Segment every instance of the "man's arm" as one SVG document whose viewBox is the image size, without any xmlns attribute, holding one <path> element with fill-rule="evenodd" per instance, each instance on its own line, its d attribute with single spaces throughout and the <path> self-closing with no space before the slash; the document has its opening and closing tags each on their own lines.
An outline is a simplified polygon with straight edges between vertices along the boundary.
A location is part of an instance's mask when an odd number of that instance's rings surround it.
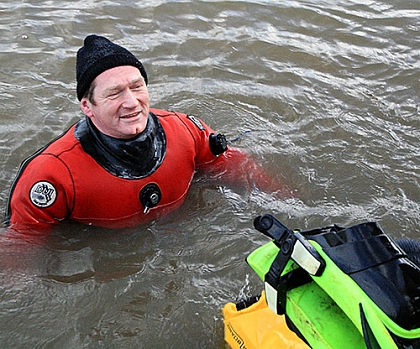
<svg viewBox="0 0 420 349">
<path fill-rule="evenodd" d="M 197 168 L 203 176 L 215 179 L 233 187 L 250 189 L 257 188 L 262 191 L 269 193 L 273 193 L 280 198 L 293 197 L 292 192 L 287 186 L 280 182 L 273 176 L 267 173 L 262 166 L 255 161 L 249 154 L 235 147 L 228 146 L 226 151 L 216 156 L 211 150 L 210 141 L 211 136 L 217 134 L 209 126 L 196 117 L 190 115 L 183 119 L 189 129 L 195 140 L 197 149 Z"/>
<path fill-rule="evenodd" d="M 273 176 L 266 172 L 264 168 L 259 164 L 247 153 L 237 148 L 229 146 L 227 151 L 222 154 L 213 161 L 204 165 L 198 169 L 202 172 L 204 176 L 219 180 L 223 183 L 237 187 L 251 189 L 255 188 L 268 193 L 275 193 L 276 196 L 282 198 L 292 197 L 292 192 L 285 184 L 281 183 Z"/>
<path fill-rule="evenodd" d="M 55 156 L 45 154 L 41 154 L 30 161 L 25 168 L 21 170 L 13 185 L 9 200 L 8 217 L 9 229 L 21 232 L 42 231 L 47 231 L 51 230 L 52 226 L 63 220 L 67 217 L 74 199 L 73 182 L 68 169 L 62 161 Z"/>
</svg>

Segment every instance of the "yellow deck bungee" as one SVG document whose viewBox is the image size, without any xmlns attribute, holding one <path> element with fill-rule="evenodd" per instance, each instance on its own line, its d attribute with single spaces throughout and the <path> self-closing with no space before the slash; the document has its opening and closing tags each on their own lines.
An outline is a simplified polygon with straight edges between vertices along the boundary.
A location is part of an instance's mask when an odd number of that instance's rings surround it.
<svg viewBox="0 0 420 349">
<path fill-rule="evenodd" d="M 225 339 L 232 349 L 271 349 L 275 348 L 294 349 L 307 349 L 309 348 L 294 332 L 290 331 L 286 324 L 285 316 L 278 315 L 268 308 L 263 291 L 261 296 L 257 302 L 246 308 L 238 311 L 235 303 L 229 303 L 224 306 L 223 311 L 225 331 Z"/>
</svg>

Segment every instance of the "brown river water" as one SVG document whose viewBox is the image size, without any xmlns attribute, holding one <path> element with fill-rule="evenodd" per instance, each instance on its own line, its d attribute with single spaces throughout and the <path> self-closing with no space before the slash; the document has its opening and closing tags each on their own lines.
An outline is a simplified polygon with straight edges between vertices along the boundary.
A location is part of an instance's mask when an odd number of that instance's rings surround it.
<svg viewBox="0 0 420 349">
<path fill-rule="evenodd" d="M 270 212 L 291 228 L 309 229 L 336 223 L 344 226 L 374 220 L 393 237 L 420 238 L 420 9 L 418 0 L 192 1 L 86 1 L 0 0 L 0 204 L 5 210 L 9 190 L 20 162 L 82 117 L 75 93 L 75 55 L 85 36 L 92 33 L 104 35 L 134 52 L 143 62 L 149 74 L 149 89 L 152 106 L 196 115 L 231 139 L 244 135 L 234 145 L 248 152 L 274 176 L 295 190 L 295 199 L 280 200 L 260 191 L 238 192 L 201 179 L 194 180 L 186 205 L 165 219 L 138 228 L 112 231 L 71 224 L 59 226 L 46 244 L 9 241 L 0 235 L 0 348 L 224 348 L 221 309 L 226 302 L 236 301 L 241 294 L 257 294 L 264 287 L 243 259 L 268 239 L 252 228 L 253 217 Z"/>
</svg>

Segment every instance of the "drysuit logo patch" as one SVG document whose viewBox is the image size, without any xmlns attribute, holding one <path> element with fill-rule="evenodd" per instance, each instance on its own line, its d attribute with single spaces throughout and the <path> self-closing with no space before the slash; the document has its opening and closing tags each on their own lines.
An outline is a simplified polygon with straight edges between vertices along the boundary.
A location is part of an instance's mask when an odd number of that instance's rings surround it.
<svg viewBox="0 0 420 349">
<path fill-rule="evenodd" d="M 35 183 L 32 187 L 30 191 L 30 199 L 32 203 L 36 206 L 40 208 L 45 208 L 51 206 L 55 202 L 57 195 L 57 191 L 55 187 L 50 183 L 46 181 L 42 181 Z"/>
</svg>

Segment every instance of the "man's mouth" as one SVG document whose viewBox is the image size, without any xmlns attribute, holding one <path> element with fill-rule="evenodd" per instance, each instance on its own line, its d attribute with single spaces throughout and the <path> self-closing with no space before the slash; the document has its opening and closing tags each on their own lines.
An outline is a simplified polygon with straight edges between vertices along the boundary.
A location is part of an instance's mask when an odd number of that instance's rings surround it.
<svg viewBox="0 0 420 349">
<path fill-rule="evenodd" d="M 140 111 L 135 113 L 124 115 L 123 115 L 119 118 L 125 119 L 137 117 L 141 112 Z"/>
</svg>

